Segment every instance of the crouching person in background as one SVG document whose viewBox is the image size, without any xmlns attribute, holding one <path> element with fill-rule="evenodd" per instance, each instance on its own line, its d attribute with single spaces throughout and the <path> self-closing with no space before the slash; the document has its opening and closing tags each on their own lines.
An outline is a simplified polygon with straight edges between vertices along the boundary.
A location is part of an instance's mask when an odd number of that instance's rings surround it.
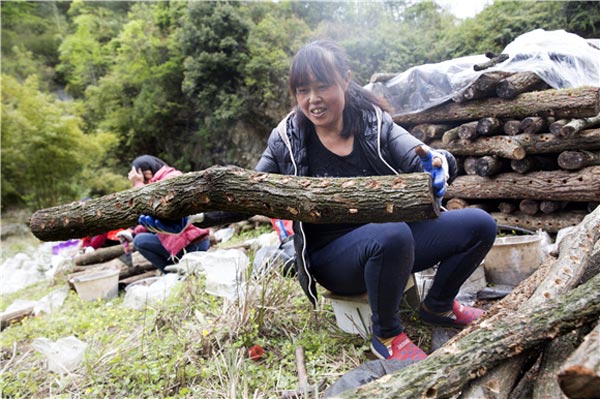
<svg viewBox="0 0 600 399">
<path fill-rule="evenodd" d="M 210 246 L 209 230 L 199 228 L 191 224 L 186 227 L 178 234 L 166 234 L 150 232 L 141 224 L 135 227 L 133 240 L 134 248 L 165 274 L 165 266 L 177 263 L 180 258 L 187 252 L 204 251 L 208 250 Z M 127 175 L 133 187 L 139 187 L 169 178 L 180 176 L 182 172 L 168 165 L 159 158 L 149 155 L 142 155 L 133 160 L 131 169 Z"/>
</svg>

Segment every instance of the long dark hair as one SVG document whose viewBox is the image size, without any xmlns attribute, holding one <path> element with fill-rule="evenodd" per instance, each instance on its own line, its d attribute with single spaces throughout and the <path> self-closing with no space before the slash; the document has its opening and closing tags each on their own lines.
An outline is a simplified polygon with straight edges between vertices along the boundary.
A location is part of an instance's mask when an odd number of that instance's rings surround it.
<svg viewBox="0 0 600 399">
<path fill-rule="evenodd" d="M 350 70 L 350 65 L 344 49 L 335 42 L 328 40 L 317 40 L 306 45 L 297 52 L 292 61 L 289 76 L 290 94 L 295 98 L 296 88 L 310 84 L 311 75 L 318 81 L 329 84 L 342 84 L 345 77 Z M 363 117 L 363 111 L 372 112 L 375 105 L 385 110 L 388 108 L 384 100 L 379 98 L 350 79 L 348 87 L 345 93 L 345 107 L 343 111 L 343 127 L 342 136 L 348 137 L 356 132 L 363 131 L 366 123 Z M 308 118 L 296 107 L 297 119 L 301 129 L 308 127 L 314 128 Z"/>
</svg>

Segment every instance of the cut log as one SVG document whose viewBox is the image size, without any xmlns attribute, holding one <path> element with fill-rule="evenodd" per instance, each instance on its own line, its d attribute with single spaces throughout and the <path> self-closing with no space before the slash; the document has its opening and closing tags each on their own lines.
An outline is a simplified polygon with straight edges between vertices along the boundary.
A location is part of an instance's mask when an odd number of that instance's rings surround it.
<svg viewBox="0 0 600 399">
<path fill-rule="evenodd" d="M 512 72 L 496 71 L 492 71 L 483 73 L 470 85 L 457 96 L 453 97 L 453 101 L 457 102 L 461 102 L 484 98 L 491 97 L 496 95 L 496 88 L 499 81 L 504 78 L 513 74 Z"/>
<path fill-rule="evenodd" d="M 397 76 L 399 74 L 397 73 L 387 73 L 383 72 L 385 73 L 376 73 L 372 75 L 369 81 L 371 83 L 385 82 Z"/>
<path fill-rule="evenodd" d="M 559 257 L 555 260 L 549 256 L 536 272 L 514 290 L 524 294 L 516 297 L 516 301 L 510 302 L 516 293 L 514 292 L 504 299 L 477 323 L 470 326 L 451 340 L 446 346 L 451 345 L 479 328 L 493 328 L 497 320 L 504 320 L 511 317 L 536 308 L 563 295 L 567 295 L 577 284 L 581 283 L 590 269 L 595 267 L 595 260 L 592 255 L 595 245 L 600 237 L 600 207 L 583 219 L 559 244 Z M 511 367 L 517 369 L 522 369 L 522 359 L 511 359 L 503 364 L 503 368 Z M 492 380 L 498 381 L 495 376 L 505 376 L 505 373 L 498 372 L 494 369 L 490 371 L 485 382 Z M 536 287 L 528 300 L 519 306 L 520 300 L 531 291 L 531 287 Z M 503 378 L 502 383 L 508 386 L 514 386 L 516 381 Z M 484 383 L 481 379 L 472 382 L 473 386 Z M 600 300 L 600 292 L 596 292 L 595 296 Z M 594 278 L 600 280 L 600 274 L 597 273 Z M 510 307 L 513 303 L 517 304 L 519 308 Z M 520 319 L 527 323 L 525 319 Z"/>
<path fill-rule="evenodd" d="M 501 80 L 498 83 L 496 91 L 498 96 L 505 99 L 511 99 L 522 93 L 538 90 L 545 90 L 549 88 L 549 86 L 533 72 L 518 72 Z"/>
<path fill-rule="evenodd" d="M 26 308 L 13 311 L 7 311 L 0 313 L 0 331 L 2 331 L 6 328 L 13 324 L 17 323 L 26 318 L 33 315 L 34 310 L 34 306 L 30 306 Z"/>
<path fill-rule="evenodd" d="M 538 117 L 527 117 L 522 120 L 519 129 L 521 132 L 526 133 L 533 134 L 541 132 L 548 127 L 546 123 L 546 118 Z"/>
<path fill-rule="evenodd" d="M 478 121 L 474 121 L 466 123 L 465 123 L 459 126 L 458 129 L 458 135 L 461 139 L 466 140 L 471 140 L 475 139 L 478 135 L 477 130 Z"/>
<path fill-rule="evenodd" d="M 521 121 L 519 120 L 509 120 L 504 123 L 503 128 L 504 132 L 508 135 L 513 136 L 518 134 L 521 133 Z"/>
<path fill-rule="evenodd" d="M 587 399 L 600 398 L 600 324 L 597 324 L 595 328 L 586 336 L 583 342 L 572 354 L 565 362 L 560 369 L 557 376 L 559 385 L 562 390 L 569 398 L 576 399 Z"/>
<path fill-rule="evenodd" d="M 511 160 L 510 163 L 511 169 L 516 172 L 522 174 L 533 171 L 546 170 L 553 170 L 558 169 L 558 164 L 555 156 L 537 155 L 529 155 L 524 158 L 520 160 Z"/>
<path fill-rule="evenodd" d="M 477 175 L 477 171 L 476 166 L 478 159 L 477 157 L 465 157 L 463 161 L 463 166 L 464 172 L 468 175 Z"/>
<path fill-rule="evenodd" d="M 560 137 L 562 128 L 572 120 L 567 118 L 561 118 L 563 119 L 559 119 L 554 122 L 550 124 L 549 129 L 550 133 Z"/>
<path fill-rule="evenodd" d="M 453 125 L 441 124 L 422 124 L 414 126 L 411 130 L 410 133 L 418 139 L 424 142 L 428 142 L 435 139 L 440 139 L 446 131 L 450 129 Z"/>
<path fill-rule="evenodd" d="M 559 385 L 556 376 L 561 366 L 568 357 L 576 348 L 578 339 L 578 334 L 572 332 L 556 339 L 548 343 L 545 347 L 541 358 L 541 362 L 533 391 L 532 399 L 545 399 L 549 398 L 564 399 L 568 397 L 561 395 Z"/>
<path fill-rule="evenodd" d="M 526 200 L 521 200 L 519 204 L 519 209 L 524 215 L 532 216 L 539 212 L 539 203 L 538 201 L 529 199 L 524 199 Z"/>
<path fill-rule="evenodd" d="M 600 125 L 600 115 L 595 115 L 597 116 L 587 118 L 575 119 L 572 120 L 561 128 L 558 132 L 558 137 L 569 137 L 585 129 L 598 126 Z"/>
<path fill-rule="evenodd" d="M 504 173 L 491 177 L 486 177 L 463 175 L 456 178 L 448 188 L 446 198 L 451 198 L 455 197 L 467 199 L 525 199 L 584 202 L 600 200 L 600 166 L 593 166 L 574 172 L 560 170 L 532 172 L 524 175 L 516 173 Z"/>
<path fill-rule="evenodd" d="M 587 212 L 577 211 L 572 211 L 568 212 L 557 212 L 550 214 L 538 214 L 534 216 L 529 216 L 518 212 L 509 214 L 503 213 L 491 213 L 491 215 L 498 224 L 511 225 L 535 231 L 536 230 L 541 229 L 550 233 L 555 233 L 564 228 L 574 226 L 581 222 L 585 216 Z"/>
<path fill-rule="evenodd" d="M 588 166 L 596 165 L 600 165 L 600 152 L 593 152 L 581 150 L 582 151 L 564 151 L 559 154 L 558 159 L 558 164 L 562 169 L 571 170 L 578 170 Z"/>
<path fill-rule="evenodd" d="M 506 214 L 510 214 L 514 212 L 518 209 L 518 205 L 513 202 L 512 202 L 503 201 L 498 204 L 498 208 L 502 213 Z"/>
<path fill-rule="evenodd" d="M 103 248 L 99 248 L 92 252 L 75 256 L 74 259 L 74 264 L 79 266 L 95 264 L 105 262 L 111 260 L 120 256 L 125 253 L 123 245 L 115 245 Z"/>
<path fill-rule="evenodd" d="M 432 148 L 444 149 L 449 151 L 455 155 L 462 156 L 472 156 L 495 155 L 506 158 L 519 160 L 524 158 L 528 154 L 542 154 L 559 153 L 566 150 L 578 149 L 579 150 L 600 150 L 600 129 L 590 129 L 568 138 L 561 139 L 549 133 L 541 134 L 521 134 L 514 136 L 503 136 L 481 137 L 473 141 L 458 141 L 447 143 L 438 140 L 434 141 L 429 144 Z"/>
<path fill-rule="evenodd" d="M 394 398 L 448 398 L 458 393 L 468 381 L 485 374 L 487 370 L 508 359 L 549 340 L 567 333 L 580 326 L 596 320 L 600 314 L 600 274 L 584 284 L 559 297 L 550 299 L 534 307 L 529 307 L 502 319 L 494 319 L 493 323 L 479 323 L 479 328 L 461 339 L 445 345 L 423 360 L 385 378 L 377 380 L 362 386 L 356 390 L 344 392 L 337 397 L 358 399 L 375 398 L 383 399 Z"/>
<path fill-rule="evenodd" d="M 119 280 L 119 285 L 123 286 L 127 286 L 133 283 L 144 279 L 149 278 L 160 276 L 162 275 L 161 271 L 157 269 L 154 269 L 140 274 L 129 276 L 131 277 L 121 278 Z"/>
<path fill-rule="evenodd" d="M 600 113 L 599 88 L 579 88 L 573 89 L 546 90 L 521 94 L 512 100 L 499 98 L 490 98 L 462 103 L 449 102 L 420 112 L 393 116 L 394 121 L 401 125 L 414 125 L 422 123 L 436 123 L 457 122 L 467 120 L 477 120 L 484 117 L 490 117 L 520 119 L 530 116 L 551 116 L 559 118 L 572 118 L 591 117 Z"/>
<path fill-rule="evenodd" d="M 477 133 L 482 136 L 489 136 L 498 134 L 503 132 L 503 127 L 502 122 L 497 118 L 490 117 L 486 118 L 483 118 L 478 121 L 476 129 Z"/>
<path fill-rule="evenodd" d="M 31 217 L 29 225 L 34 235 L 42 240 L 59 240 L 97 234 L 117 228 L 135 225 L 140 214 L 150 214 L 163 219 L 177 219 L 184 216 L 212 210 L 232 211 L 253 215 L 257 214 L 287 220 L 296 220 L 313 223 L 331 223 L 343 221 L 352 223 L 406 221 L 434 218 L 439 215 L 439 208 L 431 190 L 431 176 L 425 173 L 415 173 L 387 176 L 348 178 L 314 178 L 262 173 L 235 167 L 215 167 L 203 171 L 188 173 L 180 176 L 83 202 L 76 202 L 37 211 Z"/>
<path fill-rule="evenodd" d="M 492 176 L 504 171 L 508 168 L 508 163 L 506 159 L 495 156 L 483 156 L 478 158 L 475 164 L 476 174 L 479 176 Z"/>
<path fill-rule="evenodd" d="M 568 203 L 567 202 L 553 201 L 543 200 L 545 201 L 540 201 L 539 205 L 540 211 L 546 214 L 550 214 L 558 211 L 565 208 L 565 207 Z"/>
<path fill-rule="evenodd" d="M 600 129 L 591 129 L 582 131 L 578 134 L 569 137 L 561 138 L 549 133 L 532 135 L 522 134 L 512 137 L 518 141 L 528 154 L 540 154 L 559 153 L 563 151 L 575 149 L 580 150 L 600 150 Z"/>
<path fill-rule="evenodd" d="M 469 202 L 463 199 L 459 198 L 453 198 L 449 200 L 448 200 L 446 204 L 446 209 L 450 210 L 463 209 L 468 207 L 469 206 Z"/>
<path fill-rule="evenodd" d="M 445 144 L 439 140 L 431 142 L 429 145 L 434 148 L 445 149 L 456 155 L 463 156 L 475 156 L 494 155 L 505 158 L 512 159 L 522 159 L 527 155 L 526 150 L 520 141 L 511 136 L 499 135 L 500 136 L 481 137 L 473 141 L 468 141 L 464 140 L 456 141 Z"/>
<path fill-rule="evenodd" d="M 451 142 L 459 139 L 458 132 L 459 127 L 455 127 L 445 132 L 442 136 L 441 141 L 445 144 L 447 144 Z"/>
</svg>

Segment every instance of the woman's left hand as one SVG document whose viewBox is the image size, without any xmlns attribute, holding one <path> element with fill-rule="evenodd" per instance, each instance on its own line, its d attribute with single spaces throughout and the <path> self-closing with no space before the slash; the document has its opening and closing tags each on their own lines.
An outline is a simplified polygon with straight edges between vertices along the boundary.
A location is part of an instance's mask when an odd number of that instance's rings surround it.
<svg viewBox="0 0 600 399">
<path fill-rule="evenodd" d="M 134 166 L 133 165 L 131 170 L 130 170 L 128 174 L 128 178 L 132 185 L 135 186 L 140 184 L 138 183 L 144 183 L 144 176 L 141 170 L 136 170 Z"/>
</svg>

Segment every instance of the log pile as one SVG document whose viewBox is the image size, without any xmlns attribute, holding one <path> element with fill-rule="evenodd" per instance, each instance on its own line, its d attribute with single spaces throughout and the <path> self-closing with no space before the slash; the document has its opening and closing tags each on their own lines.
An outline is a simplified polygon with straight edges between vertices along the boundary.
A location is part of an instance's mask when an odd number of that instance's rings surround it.
<svg viewBox="0 0 600 399">
<path fill-rule="evenodd" d="M 477 80 L 447 103 L 421 112 L 394 116 L 394 121 L 404 127 L 416 137 L 435 148 L 448 150 L 454 154 L 460 165 L 459 177 L 450 186 L 446 195 L 446 208 L 453 209 L 469 206 L 482 208 L 489 212 L 498 223 L 535 230 L 540 229 L 553 233 L 565 227 L 576 225 L 600 203 L 600 87 L 588 87 L 556 90 L 548 88 L 536 75 L 529 72 L 512 73 L 496 71 L 483 73 Z"/>
</svg>

